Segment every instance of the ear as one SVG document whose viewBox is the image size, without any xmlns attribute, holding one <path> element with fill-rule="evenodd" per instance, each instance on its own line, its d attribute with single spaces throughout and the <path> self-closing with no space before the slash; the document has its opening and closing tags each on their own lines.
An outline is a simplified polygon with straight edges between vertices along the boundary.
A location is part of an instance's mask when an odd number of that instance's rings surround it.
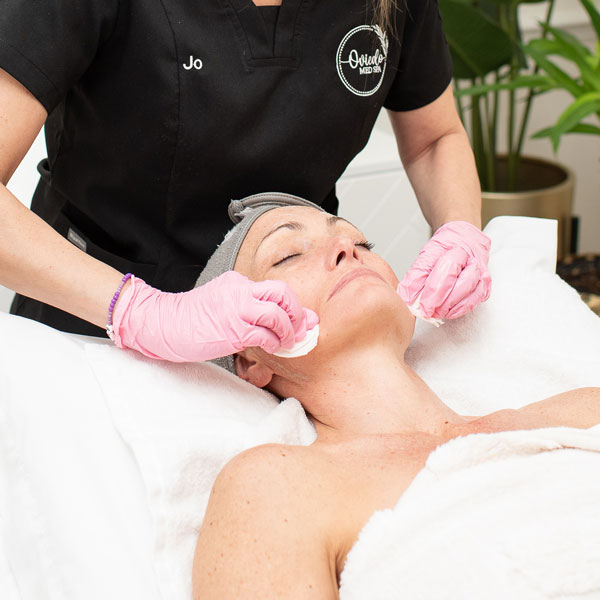
<svg viewBox="0 0 600 600">
<path fill-rule="evenodd" d="M 234 359 L 234 365 L 237 375 L 242 379 L 257 387 L 262 388 L 266 387 L 271 382 L 273 375 L 273 371 L 267 366 L 252 356 L 247 352 L 237 353 Z"/>
</svg>

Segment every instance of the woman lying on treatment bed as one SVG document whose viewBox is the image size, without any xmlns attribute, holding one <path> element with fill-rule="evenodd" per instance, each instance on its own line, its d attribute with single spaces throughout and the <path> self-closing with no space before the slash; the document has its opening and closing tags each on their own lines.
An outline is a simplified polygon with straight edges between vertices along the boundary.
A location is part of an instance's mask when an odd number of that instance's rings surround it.
<svg viewBox="0 0 600 600">
<path fill-rule="evenodd" d="M 347 556 L 363 526 L 375 511 L 393 507 L 421 469 L 432 451 L 453 438 L 470 434 L 564 426 L 585 429 L 600 423 L 600 388 L 581 388 L 514 410 L 503 410 L 481 417 L 464 416 L 451 410 L 403 360 L 414 331 L 415 318 L 396 292 L 398 280 L 387 263 L 371 250 L 363 235 L 348 222 L 306 205 L 274 208 L 258 216 L 249 230 L 235 259 L 235 270 L 255 281 L 278 279 L 291 285 L 303 306 L 313 309 L 321 318 L 318 346 L 306 356 L 291 359 L 279 358 L 252 347 L 234 357 L 237 375 L 282 397 L 298 398 L 315 427 L 318 439 L 310 446 L 263 445 L 245 452 L 230 461 L 216 480 L 198 540 L 194 560 L 194 598 L 244 599 L 255 598 L 337 599 L 339 580 Z M 225 242 L 217 253 L 227 251 Z"/>
</svg>

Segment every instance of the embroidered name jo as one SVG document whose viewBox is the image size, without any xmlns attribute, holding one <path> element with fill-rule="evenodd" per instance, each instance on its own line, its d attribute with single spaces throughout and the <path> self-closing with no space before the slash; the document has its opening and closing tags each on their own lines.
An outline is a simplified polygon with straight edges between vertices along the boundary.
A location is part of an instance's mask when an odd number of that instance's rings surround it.
<svg viewBox="0 0 600 600">
<path fill-rule="evenodd" d="M 202 61 L 198 58 L 194 59 L 193 55 L 190 55 L 189 60 L 189 64 L 182 64 L 183 68 L 187 70 L 191 70 L 193 68 L 197 70 L 201 69 L 203 65 Z"/>
</svg>

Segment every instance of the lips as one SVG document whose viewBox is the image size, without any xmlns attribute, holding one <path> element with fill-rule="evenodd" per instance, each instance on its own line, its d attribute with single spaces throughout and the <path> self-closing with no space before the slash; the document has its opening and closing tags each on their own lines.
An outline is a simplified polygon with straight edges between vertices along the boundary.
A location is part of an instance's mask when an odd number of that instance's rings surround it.
<svg viewBox="0 0 600 600">
<path fill-rule="evenodd" d="M 350 271 L 345 274 L 341 278 L 334 287 L 328 298 L 328 300 L 349 283 L 355 279 L 359 277 L 368 276 L 375 277 L 385 282 L 384 278 L 373 270 L 366 268 L 358 268 Z"/>
</svg>

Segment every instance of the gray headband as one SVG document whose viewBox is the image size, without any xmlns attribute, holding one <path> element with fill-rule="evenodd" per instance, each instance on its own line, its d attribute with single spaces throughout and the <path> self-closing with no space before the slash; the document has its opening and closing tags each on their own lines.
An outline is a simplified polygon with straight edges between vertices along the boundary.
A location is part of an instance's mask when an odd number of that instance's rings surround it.
<svg viewBox="0 0 600 600">
<path fill-rule="evenodd" d="M 233 270 L 238 255 L 243 242 L 253 224 L 261 215 L 275 208 L 295 206 L 301 206 L 310 207 L 325 212 L 323 208 L 307 200 L 290 194 L 275 192 L 270 192 L 252 195 L 240 200 L 232 200 L 228 208 L 228 214 L 235 225 L 226 235 L 223 241 L 211 256 L 196 282 L 194 288 L 205 284 L 226 272 Z M 225 357 L 210 361 L 235 374 L 233 354 Z"/>
</svg>

